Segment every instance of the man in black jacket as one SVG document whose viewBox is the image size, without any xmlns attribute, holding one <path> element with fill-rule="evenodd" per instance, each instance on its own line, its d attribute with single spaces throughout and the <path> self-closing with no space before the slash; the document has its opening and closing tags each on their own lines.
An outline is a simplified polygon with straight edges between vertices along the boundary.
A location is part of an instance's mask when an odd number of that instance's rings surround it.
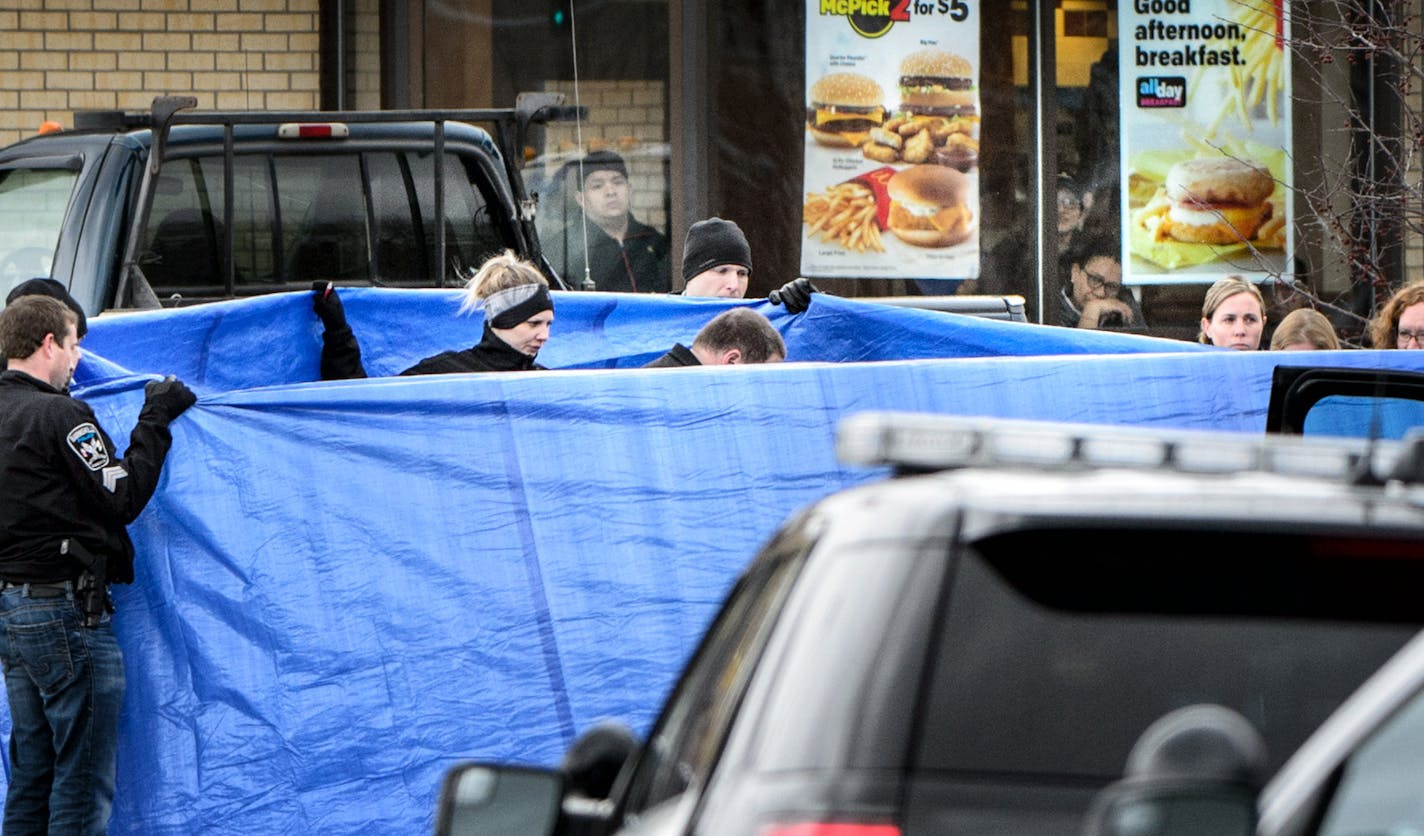
<svg viewBox="0 0 1424 836">
<path fill-rule="evenodd" d="M 699 330 L 690 349 L 679 343 L 662 356 L 644 365 L 647 368 L 782 362 L 787 354 L 783 338 L 766 317 L 749 308 L 737 307 L 721 312 Z"/>
<path fill-rule="evenodd" d="M 631 212 L 631 186 L 625 161 L 613 151 L 594 151 L 578 160 L 567 163 L 559 175 L 573 183 L 574 197 L 582 213 L 559 231 L 541 236 L 546 257 L 555 270 L 570 287 L 584 290 L 667 293 L 671 290 L 669 242 L 661 232 L 637 220 Z"/>
<path fill-rule="evenodd" d="M 126 529 L 153 496 L 171 440 L 168 424 L 195 402 L 195 395 L 173 378 L 147 384 L 144 402 L 123 459 L 88 406 L 64 393 L 80 358 L 77 315 L 60 301 L 40 294 L 16 298 L 0 314 L 0 346 L 9 368 L 0 374 L 0 652 L 12 725 L 9 784 L 4 813 L 4 833 L 104 833 L 114 794 L 119 717 L 125 684 L 122 655 L 109 623 L 106 584 L 133 581 L 133 547 Z"/>
</svg>

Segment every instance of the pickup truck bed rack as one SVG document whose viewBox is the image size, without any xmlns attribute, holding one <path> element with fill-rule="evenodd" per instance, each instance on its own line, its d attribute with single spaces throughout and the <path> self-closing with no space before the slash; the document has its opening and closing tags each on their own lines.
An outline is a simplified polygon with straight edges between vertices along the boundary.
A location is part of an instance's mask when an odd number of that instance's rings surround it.
<svg viewBox="0 0 1424 836">
<path fill-rule="evenodd" d="M 233 130 L 240 125 L 290 125 L 292 131 L 333 129 L 317 127 L 351 124 L 430 122 L 433 127 L 434 199 L 436 220 L 432 263 L 441 265 L 440 285 L 444 286 L 447 266 L 439 254 L 445 251 L 446 237 L 443 165 L 444 161 L 445 124 L 450 121 L 493 124 L 493 137 L 499 150 L 522 225 L 532 225 L 535 211 L 534 201 L 525 190 L 520 172 L 523 159 L 522 149 L 531 124 L 583 117 L 587 109 L 563 105 L 562 93 L 527 93 L 519 95 L 514 108 L 325 111 L 317 110 L 261 111 L 188 111 L 198 103 L 194 96 L 156 96 L 149 111 L 79 111 L 75 117 L 76 130 L 117 131 L 150 128 L 153 132 L 151 151 L 137 201 L 137 222 L 130 226 L 124 252 L 116 299 L 123 300 L 132 289 L 134 301 L 141 307 L 158 307 L 159 303 L 138 263 L 139 248 L 147 226 L 154 183 L 163 164 L 168 134 L 174 125 L 212 125 L 224 128 L 224 218 L 233 214 Z M 236 271 L 232 224 L 225 224 L 226 277 L 230 284 Z M 535 263 L 543 262 L 536 235 L 530 234 L 528 244 Z M 567 289 L 560 277 L 546 269 L 557 287 Z"/>
</svg>

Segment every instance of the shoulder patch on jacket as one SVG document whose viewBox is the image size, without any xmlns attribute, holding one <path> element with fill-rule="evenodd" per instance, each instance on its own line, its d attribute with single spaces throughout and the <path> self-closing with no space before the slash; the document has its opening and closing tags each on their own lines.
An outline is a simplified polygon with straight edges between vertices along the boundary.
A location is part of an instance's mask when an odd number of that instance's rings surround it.
<svg viewBox="0 0 1424 836">
<path fill-rule="evenodd" d="M 110 458 L 103 439 L 94 424 L 86 422 L 73 427 L 67 435 L 68 444 L 77 457 L 92 471 L 97 471 L 109 464 Z"/>
</svg>

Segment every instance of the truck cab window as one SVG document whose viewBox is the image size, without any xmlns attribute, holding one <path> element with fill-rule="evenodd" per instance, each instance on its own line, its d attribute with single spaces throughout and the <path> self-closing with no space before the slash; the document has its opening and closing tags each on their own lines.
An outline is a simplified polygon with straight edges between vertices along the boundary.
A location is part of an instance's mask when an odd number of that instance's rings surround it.
<svg viewBox="0 0 1424 836">
<path fill-rule="evenodd" d="M 437 238 L 433 156 L 427 153 L 398 152 L 366 154 L 375 231 L 377 276 L 382 283 L 407 286 L 429 286 L 439 283 L 441 265 L 432 260 Z M 443 165 L 443 192 L 445 224 L 444 285 L 458 286 L 487 258 L 516 245 L 504 239 L 494 224 L 488 199 L 475 184 L 480 180 L 466 165 L 475 165 L 456 154 L 446 153 Z"/>
<path fill-rule="evenodd" d="M 1424 694 L 1416 694 L 1412 701 L 1387 723 L 1345 763 L 1337 789 L 1327 804 L 1320 830 L 1322 836 L 1368 833 L 1403 833 L 1424 831 L 1424 776 L 1417 768 L 1419 751 L 1424 750 Z"/>
<path fill-rule="evenodd" d="M 226 286 L 223 170 L 221 156 L 171 160 L 165 166 L 157 182 L 141 263 L 159 298 L 210 298 L 294 289 L 316 279 L 404 286 L 438 285 L 441 265 L 435 260 L 436 234 L 432 155 L 406 151 L 372 151 L 333 155 L 242 155 L 234 158 L 234 247 L 236 271 L 233 289 Z M 476 185 L 481 172 L 471 172 L 460 155 L 448 152 L 444 161 L 445 285 L 456 286 L 487 257 L 518 244 L 500 233 L 487 198 Z"/>
<path fill-rule="evenodd" d="M 0 171 L 0 299 L 12 288 L 25 280 L 49 276 L 67 205 L 78 177 L 78 172 L 64 169 L 10 169 Z"/>
<path fill-rule="evenodd" d="M 220 157 L 193 158 L 168 161 L 158 176 L 140 262 L 146 277 L 160 298 L 179 297 L 209 298 L 226 295 L 226 241 L 223 162 Z M 234 200 L 233 229 L 236 282 L 268 283 L 274 280 L 272 174 L 266 157 L 242 156 L 234 158 Z"/>
</svg>

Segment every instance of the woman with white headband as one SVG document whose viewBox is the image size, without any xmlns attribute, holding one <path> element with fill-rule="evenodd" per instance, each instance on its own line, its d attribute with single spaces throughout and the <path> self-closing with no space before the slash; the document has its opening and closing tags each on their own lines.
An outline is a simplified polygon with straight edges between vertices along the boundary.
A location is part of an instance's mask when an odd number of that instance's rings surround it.
<svg viewBox="0 0 1424 836">
<path fill-rule="evenodd" d="M 468 372 L 538 370 L 546 368 L 535 362 L 538 353 L 549 337 L 554 315 L 547 279 L 533 265 L 508 250 L 487 260 L 467 283 L 460 313 L 466 313 L 483 307 L 485 319 L 481 342 L 464 350 L 444 352 L 424 359 L 400 374 L 404 375 L 441 374 Z M 339 299 L 326 282 L 315 289 L 314 308 L 325 324 L 321 365 L 322 380 L 366 378 L 357 341 L 346 321 Z"/>
</svg>

